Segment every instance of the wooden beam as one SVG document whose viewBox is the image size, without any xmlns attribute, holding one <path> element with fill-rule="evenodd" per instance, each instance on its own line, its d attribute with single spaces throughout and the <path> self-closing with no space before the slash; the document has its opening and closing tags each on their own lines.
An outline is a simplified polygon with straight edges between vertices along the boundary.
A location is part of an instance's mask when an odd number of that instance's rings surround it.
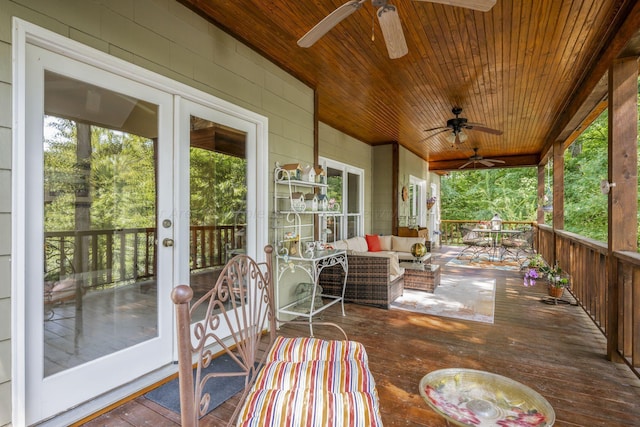
<svg viewBox="0 0 640 427">
<path fill-rule="evenodd" d="M 246 135 L 244 132 L 234 131 L 218 126 L 213 126 L 190 131 L 190 143 L 191 147 L 199 148 L 241 158 L 246 158 Z"/>
<path fill-rule="evenodd" d="M 539 155 L 535 154 L 534 155 L 512 156 L 491 156 L 491 159 L 501 160 L 505 161 L 505 164 L 500 164 L 496 166 L 500 168 L 513 167 L 529 167 L 536 166 L 540 160 Z M 468 159 L 458 159 L 454 160 L 429 161 L 429 172 L 450 171 L 454 171 L 459 170 L 459 167 L 468 162 Z M 475 169 L 486 169 L 486 167 L 477 162 Z M 469 170 L 474 167 L 470 166 L 462 170 Z"/>
<path fill-rule="evenodd" d="M 614 262 L 613 251 L 636 251 L 637 247 L 637 193 L 637 134 L 638 118 L 637 97 L 638 71 L 637 58 L 622 58 L 614 62 L 609 72 L 609 108 L 608 181 L 616 184 L 608 194 L 608 209 L 609 213 L 608 232 L 608 258 L 611 263 L 607 285 L 609 294 L 608 301 L 607 355 L 610 360 L 618 361 L 622 355 L 619 344 L 625 327 L 620 328 L 619 308 L 623 303 L 624 294 L 619 287 L 618 263 Z"/>
</svg>

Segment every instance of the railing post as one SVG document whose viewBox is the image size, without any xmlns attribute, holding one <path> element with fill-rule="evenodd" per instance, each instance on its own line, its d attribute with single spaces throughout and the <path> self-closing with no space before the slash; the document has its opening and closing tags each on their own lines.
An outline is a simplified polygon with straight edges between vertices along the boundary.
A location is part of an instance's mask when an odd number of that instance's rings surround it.
<svg viewBox="0 0 640 427">
<path fill-rule="evenodd" d="M 186 285 L 179 285 L 172 290 L 171 296 L 176 308 L 177 338 L 178 346 L 179 385 L 180 393 L 180 401 L 181 427 L 194 427 L 198 425 L 198 412 L 195 400 L 195 394 L 192 364 L 192 355 L 189 304 L 193 296 L 193 292 L 192 288 Z"/>
</svg>

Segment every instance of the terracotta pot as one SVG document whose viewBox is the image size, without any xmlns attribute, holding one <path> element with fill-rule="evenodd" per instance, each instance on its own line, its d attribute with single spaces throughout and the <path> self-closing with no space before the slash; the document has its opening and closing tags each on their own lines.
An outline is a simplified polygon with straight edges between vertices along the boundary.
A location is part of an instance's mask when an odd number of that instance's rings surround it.
<svg viewBox="0 0 640 427">
<path fill-rule="evenodd" d="M 556 298 L 561 298 L 564 292 L 564 287 L 562 287 L 548 286 L 548 292 L 549 296 Z"/>
</svg>

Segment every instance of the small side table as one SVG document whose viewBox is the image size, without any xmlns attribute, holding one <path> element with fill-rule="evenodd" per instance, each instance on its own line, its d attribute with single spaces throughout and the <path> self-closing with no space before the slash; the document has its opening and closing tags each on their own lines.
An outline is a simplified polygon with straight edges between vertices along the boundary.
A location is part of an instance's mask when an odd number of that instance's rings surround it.
<svg viewBox="0 0 640 427">
<path fill-rule="evenodd" d="M 403 262 L 399 265 L 405 269 L 404 278 L 404 288 L 411 289 L 421 290 L 433 293 L 440 282 L 440 266 L 435 264 L 427 264 L 416 262 Z"/>
</svg>

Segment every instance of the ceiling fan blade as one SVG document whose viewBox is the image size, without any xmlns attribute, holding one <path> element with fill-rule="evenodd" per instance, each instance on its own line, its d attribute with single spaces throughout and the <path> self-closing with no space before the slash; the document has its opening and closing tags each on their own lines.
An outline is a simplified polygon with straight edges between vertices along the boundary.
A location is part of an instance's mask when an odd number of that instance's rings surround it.
<svg viewBox="0 0 640 427">
<path fill-rule="evenodd" d="M 436 128 L 425 129 L 424 132 L 429 132 L 438 130 L 439 132 L 437 133 L 439 133 L 450 130 L 448 127 L 434 127 Z"/>
<path fill-rule="evenodd" d="M 300 47 L 307 48 L 311 46 L 329 31 L 344 19 L 362 7 L 363 3 L 367 0 L 351 0 L 336 9 L 317 24 L 303 36 L 299 39 L 297 43 Z"/>
<path fill-rule="evenodd" d="M 496 163 L 504 164 L 506 162 L 502 160 L 492 159 L 484 159 L 491 162 Z"/>
<path fill-rule="evenodd" d="M 377 14 L 379 23 L 388 52 L 390 59 L 396 59 L 408 54 L 408 50 L 404 34 L 396 7 L 392 5 L 387 5 L 378 9 Z"/>
<path fill-rule="evenodd" d="M 463 127 L 467 129 L 474 130 L 489 133 L 497 135 L 502 135 L 503 131 L 490 128 L 480 124 L 470 123 L 468 123 Z"/>
<path fill-rule="evenodd" d="M 462 7 L 481 11 L 485 12 L 490 10 L 495 4 L 497 0 L 415 0 L 418 1 L 427 1 L 435 3 L 439 3 L 454 6 Z"/>
<path fill-rule="evenodd" d="M 493 167 L 494 165 L 491 161 L 483 159 L 481 159 L 477 162 L 487 167 Z"/>
<path fill-rule="evenodd" d="M 467 162 L 463 164 L 463 165 L 458 168 L 461 169 L 462 169 L 466 167 L 472 163 L 475 163 L 472 161 L 467 161 Z"/>
<path fill-rule="evenodd" d="M 428 136 L 421 140 L 421 142 L 429 139 L 444 132 L 448 131 L 450 130 L 446 128 L 444 129 L 434 128 L 436 129 L 430 129 L 433 130 L 437 130 L 439 129 L 439 131 L 434 133 L 433 134 Z M 429 130 L 425 130 L 428 131 L 430 131 Z"/>
</svg>

